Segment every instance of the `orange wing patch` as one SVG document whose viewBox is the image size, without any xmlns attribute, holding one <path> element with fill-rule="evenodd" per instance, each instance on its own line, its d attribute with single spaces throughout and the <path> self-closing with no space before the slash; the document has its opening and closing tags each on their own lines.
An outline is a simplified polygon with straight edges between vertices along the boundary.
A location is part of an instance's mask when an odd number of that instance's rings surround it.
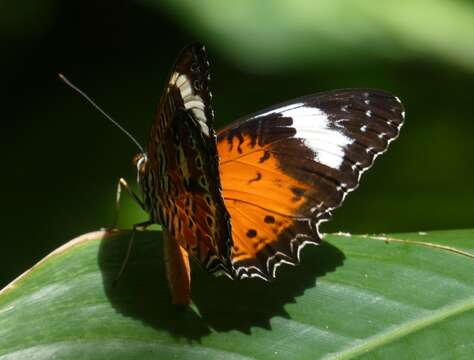
<svg viewBox="0 0 474 360">
<path fill-rule="evenodd" d="M 232 254 L 234 262 L 249 260 L 255 258 L 259 252 L 263 251 L 265 247 L 275 241 L 279 234 L 280 234 L 292 224 L 292 218 L 275 213 L 268 209 L 263 209 L 244 202 L 229 199 L 226 203 L 228 210 L 231 215 L 233 242 L 233 250 Z"/>
<path fill-rule="evenodd" d="M 240 134 L 229 139 L 223 139 L 218 142 L 218 152 L 220 156 L 220 165 L 219 169 L 225 205 L 230 215 L 232 228 L 233 245 L 232 254 L 232 261 L 238 273 L 240 263 L 244 264 L 259 263 L 258 269 L 265 269 L 261 277 L 268 278 L 274 276 L 266 261 L 275 253 L 268 248 L 274 246 L 282 235 L 294 235 L 291 229 L 297 219 L 305 215 L 299 213 L 306 200 L 305 193 L 310 190 L 310 186 L 286 174 L 280 167 L 279 161 L 271 151 L 271 144 L 260 145 L 250 134 Z M 298 260 L 289 254 L 279 254 L 285 257 L 288 263 L 294 263 Z M 292 246 L 291 238 L 285 240 L 286 246 Z"/>
<path fill-rule="evenodd" d="M 236 199 L 240 201 L 251 203 L 260 207 L 270 209 L 274 212 L 286 215 L 294 215 L 304 202 L 304 193 L 310 189 L 309 185 L 301 182 L 285 174 L 280 167 L 278 161 L 271 152 L 269 145 L 263 146 L 256 144 L 250 135 L 243 135 L 241 139 L 234 137 L 231 142 L 221 141 L 217 144 L 220 157 L 219 171 L 225 200 L 230 200 Z M 230 204 L 225 201 L 226 207 Z"/>
</svg>

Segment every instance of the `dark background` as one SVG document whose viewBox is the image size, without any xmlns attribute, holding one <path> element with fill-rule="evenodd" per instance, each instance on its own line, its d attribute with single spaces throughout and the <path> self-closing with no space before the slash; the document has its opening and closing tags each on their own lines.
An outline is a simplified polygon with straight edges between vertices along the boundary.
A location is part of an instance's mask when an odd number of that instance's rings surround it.
<svg viewBox="0 0 474 360">
<path fill-rule="evenodd" d="M 111 224 L 117 179 L 122 176 L 134 185 L 135 172 L 130 162 L 137 149 L 127 138 L 57 79 L 57 73 L 62 72 L 74 81 L 142 142 L 146 141 L 157 101 L 174 58 L 183 46 L 196 40 L 206 44 L 214 76 L 211 83 L 217 124 L 221 126 L 238 117 L 275 103 L 309 93 L 338 88 L 359 87 L 381 88 L 399 95 L 407 108 L 407 118 L 401 136 L 363 179 L 361 187 L 349 197 L 330 223 L 323 225 L 322 231 L 346 231 L 363 233 L 420 231 L 474 227 L 473 205 L 474 197 L 473 143 L 474 123 L 474 7 L 471 1 L 455 1 L 445 4 L 427 1 L 392 3 L 346 1 L 343 5 L 332 1 L 256 2 L 192 1 L 28 1 L 3 1 L 0 6 L 1 76 L 2 230 L 0 257 L 0 288 L 56 247 L 76 236 Z M 130 201 L 124 198 L 119 227 L 125 228 L 148 218 Z"/>
</svg>

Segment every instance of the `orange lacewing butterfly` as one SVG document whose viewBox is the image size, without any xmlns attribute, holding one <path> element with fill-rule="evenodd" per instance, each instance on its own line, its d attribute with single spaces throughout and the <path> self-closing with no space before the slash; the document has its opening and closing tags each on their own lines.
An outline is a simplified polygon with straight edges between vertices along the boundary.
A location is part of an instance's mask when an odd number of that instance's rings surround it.
<svg viewBox="0 0 474 360">
<path fill-rule="evenodd" d="M 173 303 L 187 305 L 191 300 L 189 254 L 210 273 L 222 273 L 233 279 L 256 277 L 266 280 L 275 278 L 278 267 L 284 263 L 294 265 L 299 263 L 300 251 L 306 244 L 320 244 L 319 224 L 331 218 L 331 211 L 341 205 L 346 195 L 357 187 L 362 173 L 371 167 L 376 157 L 386 151 L 391 141 L 397 138 L 405 116 L 404 108 L 399 98 L 381 90 L 359 89 L 337 90 L 308 95 L 270 107 L 237 120 L 215 134 L 211 101 L 209 64 L 203 45 L 193 44 L 183 49 L 173 67 L 160 100 L 149 138 L 148 151 L 144 151 L 135 139 L 114 121 L 140 147 L 140 153 L 134 159 L 143 196 L 142 201 L 121 178 L 119 188 L 124 187 L 150 216 L 149 221 L 135 226 L 145 227 L 155 223 L 163 225 L 167 274 Z M 92 102 L 88 97 L 61 76 L 63 80 Z"/>
</svg>

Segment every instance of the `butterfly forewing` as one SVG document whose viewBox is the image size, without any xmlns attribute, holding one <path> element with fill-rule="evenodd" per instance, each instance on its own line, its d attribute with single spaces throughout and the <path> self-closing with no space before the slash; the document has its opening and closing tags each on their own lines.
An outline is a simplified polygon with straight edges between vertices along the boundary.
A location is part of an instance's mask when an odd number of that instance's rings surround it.
<svg viewBox="0 0 474 360">
<path fill-rule="evenodd" d="M 209 68 L 204 49 L 201 45 L 194 44 L 184 49 L 178 58 L 169 78 L 164 95 L 160 100 L 156 118 L 151 133 L 146 170 L 142 184 L 146 199 L 146 203 L 154 219 L 165 226 L 172 239 L 176 241 L 203 266 L 211 272 L 223 271 L 232 277 L 232 268 L 230 262 L 230 251 L 232 244 L 229 216 L 223 202 L 218 170 L 218 161 L 215 133 L 213 127 L 213 114 L 210 103 L 210 93 L 208 89 Z"/>
<path fill-rule="evenodd" d="M 237 277 L 250 277 L 273 278 L 280 263 L 296 264 L 299 260 L 299 253 L 304 244 L 320 242 L 318 229 L 320 223 L 329 219 L 331 210 L 341 205 L 347 193 L 358 186 L 360 175 L 373 164 L 375 157 L 386 150 L 390 142 L 397 137 L 404 118 L 404 110 L 398 98 L 382 91 L 366 90 L 339 90 L 307 96 L 272 107 L 244 118 L 230 125 L 218 134 L 218 151 L 221 159 L 219 168 L 225 203 L 231 217 L 233 242 L 232 261 Z"/>
</svg>

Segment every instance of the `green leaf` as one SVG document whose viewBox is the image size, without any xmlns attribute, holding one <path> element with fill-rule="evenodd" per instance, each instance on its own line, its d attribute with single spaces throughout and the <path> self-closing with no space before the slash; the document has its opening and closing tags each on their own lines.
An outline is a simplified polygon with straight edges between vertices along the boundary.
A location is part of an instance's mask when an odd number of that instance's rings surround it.
<svg viewBox="0 0 474 360">
<path fill-rule="evenodd" d="M 189 308 L 178 308 L 171 305 L 165 279 L 160 232 L 138 233 L 126 271 L 117 285 L 112 285 L 125 254 L 130 232 L 95 232 L 78 237 L 55 251 L 0 292 L 0 359 L 276 359 L 350 358 L 364 356 L 368 358 L 472 358 L 474 351 L 474 230 L 454 231 L 373 236 L 327 235 L 322 246 L 306 248 L 302 254 L 302 264 L 297 267 L 282 266 L 277 281 L 268 284 L 257 279 L 237 281 L 213 277 L 197 267 L 193 273 L 193 305 Z"/>
<path fill-rule="evenodd" d="M 349 0 L 343 2 L 302 0 L 294 1 L 242 1 L 227 2 L 212 0 L 135 0 L 142 3 L 168 12 L 199 38 L 205 38 L 219 46 L 224 53 L 250 69 L 276 72 L 284 67 L 302 65 L 313 67 L 319 63 L 344 62 L 349 57 L 353 63 L 356 59 L 364 63 L 372 58 L 409 59 L 418 60 L 424 57 L 443 61 L 474 71 L 474 44 L 472 37 L 474 30 L 474 7 L 472 2 L 431 0 L 384 2 Z"/>
</svg>

